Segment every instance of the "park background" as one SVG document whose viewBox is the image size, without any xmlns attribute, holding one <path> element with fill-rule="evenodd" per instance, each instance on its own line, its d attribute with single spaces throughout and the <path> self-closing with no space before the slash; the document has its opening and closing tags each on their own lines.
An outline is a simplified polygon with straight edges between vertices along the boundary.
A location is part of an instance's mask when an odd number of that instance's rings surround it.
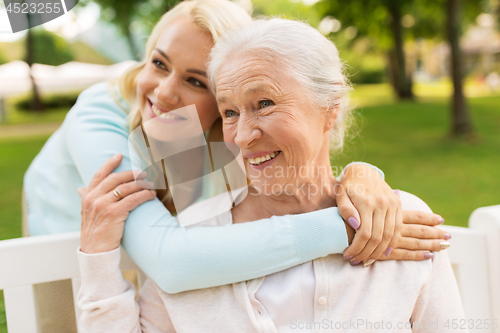
<svg viewBox="0 0 500 333">
<path fill-rule="evenodd" d="M 500 79 L 500 0 L 321 0 L 240 0 L 240 4 L 253 12 L 253 16 L 270 15 L 307 21 L 336 43 L 354 87 L 350 100 L 356 109 L 357 125 L 347 141 L 345 149 L 332 157 L 334 166 L 341 166 L 359 159 L 374 164 L 383 170 L 390 185 L 417 195 L 446 220 L 446 224 L 466 227 L 471 212 L 478 207 L 500 204 Z M 0 240 L 21 237 L 21 197 L 23 176 L 30 163 L 50 136 L 59 126 L 81 91 L 93 83 L 116 77 L 135 60 L 141 59 L 147 35 L 162 14 L 177 2 L 169 0 L 88 0 L 80 2 L 76 8 L 62 17 L 30 30 L 14 34 L 10 32 L 4 3 L 0 3 Z M 6 332 L 3 296 L 0 290 L 0 333 Z"/>
</svg>

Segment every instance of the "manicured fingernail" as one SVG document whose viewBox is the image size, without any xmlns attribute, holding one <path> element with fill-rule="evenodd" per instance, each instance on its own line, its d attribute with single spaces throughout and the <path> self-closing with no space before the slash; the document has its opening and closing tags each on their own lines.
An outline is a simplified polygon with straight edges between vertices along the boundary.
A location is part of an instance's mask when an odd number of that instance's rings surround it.
<svg viewBox="0 0 500 333">
<path fill-rule="evenodd" d="M 451 244 L 449 242 L 445 241 L 446 242 L 440 242 L 440 247 L 441 249 L 445 249 L 449 247 Z"/>
<path fill-rule="evenodd" d="M 151 193 L 156 196 L 156 191 L 152 190 L 151 189 Z"/>
<path fill-rule="evenodd" d="M 389 256 L 393 249 L 392 247 L 388 247 L 385 253 L 386 256 Z"/>
<path fill-rule="evenodd" d="M 370 259 L 364 263 L 363 266 L 365 268 L 366 268 L 371 265 L 375 262 L 375 259 Z"/>
<path fill-rule="evenodd" d="M 113 157 L 114 159 L 119 160 L 121 157 L 122 156 L 121 153 L 116 153 Z"/>
<path fill-rule="evenodd" d="M 398 189 L 393 190 L 393 191 L 398 197 L 400 194 L 400 190 Z"/>
<path fill-rule="evenodd" d="M 358 229 L 360 225 L 358 221 L 353 217 L 351 217 L 348 219 L 348 223 L 353 229 L 357 230 Z"/>
<path fill-rule="evenodd" d="M 350 262 L 350 264 L 354 266 L 359 264 L 360 262 L 361 261 L 358 260 Z"/>
<path fill-rule="evenodd" d="M 443 217 L 439 217 L 438 222 L 439 224 L 443 224 L 445 221 Z"/>
<path fill-rule="evenodd" d="M 450 233 L 445 233 L 444 235 L 444 239 L 447 240 L 451 239 L 452 237 Z"/>
<path fill-rule="evenodd" d="M 428 253 L 424 253 L 424 257 L 425 259 L 429 259 L 433 258 L 433 253 L 427 252 Z"/>
<path fill-rule="evenodd" d="M 354 257 L 352 256 L 354 255 L 350 255 L 342 257 L 345 259 L 343 260 L 349 260 Z"/>
</svg>

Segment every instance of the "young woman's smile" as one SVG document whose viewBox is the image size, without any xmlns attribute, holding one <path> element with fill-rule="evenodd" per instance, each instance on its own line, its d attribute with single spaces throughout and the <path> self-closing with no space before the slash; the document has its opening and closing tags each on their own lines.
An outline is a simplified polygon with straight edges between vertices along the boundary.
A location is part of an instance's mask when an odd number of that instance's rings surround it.
<svg viewBox="0 0 500 333">
<path fill-rule="evenodd" d="M 173 111 L 168 110 L 161 108 L 148 99 L 148 103 L 147 103 L 149 115 L 157 121 L 170 124 L 178 123 L 187 121 L 188 119 L 184 114 L 184 116 L 177 114 Z"/>
</svg>

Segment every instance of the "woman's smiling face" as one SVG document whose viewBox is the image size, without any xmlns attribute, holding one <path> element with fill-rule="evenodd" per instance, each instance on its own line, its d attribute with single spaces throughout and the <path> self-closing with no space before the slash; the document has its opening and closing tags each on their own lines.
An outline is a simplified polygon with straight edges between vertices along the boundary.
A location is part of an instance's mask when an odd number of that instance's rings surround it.
<svg viewBox="0 0 500 333">
<path fill-rule="evenodd" d="M 196 107 L 203 131 L 207 130 L 219 116 L 216 103 L 208 88 L 208 80 L 206 76 L 206 64 L 210 51 L 213 46 L 213 40 L 210 34 L 194 25 L 189 17 L 180 17 L 167 24 L 145 66 L 138 77 L 137 91 L 143 123 L 155 117 L 164 123 L 177 124 L 181 126 L 186 119 L 180 114 L 171 111 L 194 104 Z"/>
<path fill-rule="evenodd" d="M 306 182 L 310 176 L 311 166 L 323 165 L 326 157 L 328 165 L 328 132 L 335 120 L 335 116 L 329 116 L 325 109 L 318 108 L 306 90 L 291 75 L 287 74 L 287 67 L 276 59 L 249 54 L 234 58 L 222 66 L 217 76 L 217 98 L 219 109 L 223 119 L 224 141 L 236 143 L 242 151 L 247 174 L 255 187 L 265 194 L 276 194 L 287 190 L 287 186 L 296 186 L 296 179 L 300 176 L 299 183 Z M 297 174 L 306 167 L 307 176 L 303 177 Z"/>
</svg>

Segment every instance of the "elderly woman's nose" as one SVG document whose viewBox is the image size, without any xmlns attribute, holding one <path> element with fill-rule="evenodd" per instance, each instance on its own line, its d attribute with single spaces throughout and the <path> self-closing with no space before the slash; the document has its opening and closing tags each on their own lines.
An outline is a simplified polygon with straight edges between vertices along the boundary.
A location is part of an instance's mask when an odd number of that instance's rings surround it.
<svg viewBox="0 0 500 333">
<path fill-rule="evenodd" d="M 242 114 L 238 123 L 237 131 L 235 139 L 235 143 L 241 148 L 248 148 L 259 139 L 261 138 L 263 134 L 260 128 L 255 125 L 255 120 L 249 118 Z"/>
<path fill-rule="evenodd" d="M 172 105 L 176 105 L 180 100 L 178 83 L 173 75 L 171 75 L 162 79 L 159 83 L 154 92 L 158 100 L 166 104 Z"/>
</svg>

